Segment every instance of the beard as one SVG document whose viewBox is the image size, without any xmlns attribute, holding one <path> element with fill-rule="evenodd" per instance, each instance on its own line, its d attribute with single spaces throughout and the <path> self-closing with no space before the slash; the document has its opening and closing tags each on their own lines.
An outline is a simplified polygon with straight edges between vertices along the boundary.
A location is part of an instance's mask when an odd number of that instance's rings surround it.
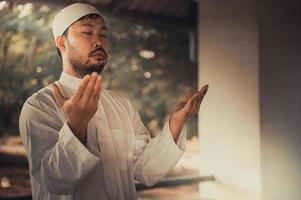
<svg viewBox="0 0 301 200">
<path fill-rule="evenodd" d="M 103 49 L 101 48 L 96 49 L 92 52 L 89 54 L 93 54 L 94 52 L 101 51 L 104 53 L 105 57 L 105 58 L 99 61 L 93 63 L 89 58 L 86 59 L 82 57 L 75 47 L 73 47 L 69 42 L 68 48 L 69 54 L 68 52 L 67 58 L 72 67 L 75 72 L 79 77 L 83 77 L 88 74 L 93 74 L 91 73 L 95 72 L 98 74 L 100 74 L 104 68 L 106 64 L 107 60 L 107 55 Z"/>
</svg>

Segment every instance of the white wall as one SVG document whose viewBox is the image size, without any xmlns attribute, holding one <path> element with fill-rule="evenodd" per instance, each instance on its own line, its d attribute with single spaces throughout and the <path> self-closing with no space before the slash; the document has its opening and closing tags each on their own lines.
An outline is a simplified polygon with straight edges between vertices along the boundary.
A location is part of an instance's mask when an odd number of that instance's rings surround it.
<svg viewBox="0 0 301 200">
<path fill-rule="evenodd" d="M 201 146 L 201 156 L 202 160 L 200 170 L 200 175 L 214 175 L 218 179 L 213 183 L 200 183 L 201 197 L 205 199 L 232 200 L 254 200 L 261 199 L 260 143 L 259 106 L 259 70 L 256 2 L 252 0 L 229 0 L 225 1 L 215 0 L 200 0 L 199 3 L 199 76 L 199 85 L 209 83 L 209 90 L 206 97 L 203 102 L 199 119 L 199 126 Z"/>
<path fill-rule="evenodd" d="M 262 192 L 263 200 L 301 200 L 301 11 L 301 1 L 297 0 L 275 1 L 261 0 L 259 7 L 259 33 L 260 55 L 260 77 L 261 126 L 262 160 Z"/>
</svg>

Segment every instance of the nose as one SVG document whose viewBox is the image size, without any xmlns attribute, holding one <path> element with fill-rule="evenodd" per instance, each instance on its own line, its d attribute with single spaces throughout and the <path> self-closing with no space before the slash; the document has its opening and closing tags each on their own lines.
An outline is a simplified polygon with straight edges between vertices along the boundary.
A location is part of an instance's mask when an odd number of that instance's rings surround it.
<svg viewBox="0 0 301 200">
<path fill-rule="evenodd" d="M 98 42 L 95 42 L 93 46 L 94 46 L 95 49 L 101 48 L 102 47 L 102 43 L 101 45 L 100 41 L 96 41 Z"/>
</svg>

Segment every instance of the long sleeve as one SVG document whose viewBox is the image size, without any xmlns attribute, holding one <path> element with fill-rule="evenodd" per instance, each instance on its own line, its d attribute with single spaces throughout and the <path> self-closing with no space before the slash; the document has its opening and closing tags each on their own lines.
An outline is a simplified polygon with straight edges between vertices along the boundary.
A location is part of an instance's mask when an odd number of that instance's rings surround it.
<svg viewBox="0 0 301 200">
<path fill-rule="evenodd" d="M 57 108 L 52 98 L 51 98 L 44 94 L 36 94 L 29 98 L 24 105 L 20 116 L 19 125 L 21 137 L 27 152 L 31 175 L 38 181 L 42 187 L 46 187 L 47 190 L 54 194 L 66 194 L 71 193 L 78 185 L 98 163 L 100 159 L 91 153 L 89 151 L 73 134 L 66 122 L 62 122 L 59 117 Z"/>
<path fill-rule="evenodd" d="M 165 125 L 161 134 L 152 139 L 151 139 L 148 131 L 143 124 L 137 111 L 133 108 L 132 113 L 133 124 L 135 131 L 135 139 L 134 162 L 134 176 L 137 181 L 144 184 L 149 186 L 154 184 L 160 180 L 164 176 L 174 167 L 184 153 L 186 137 L 186 131 L 185 126 L 182 130 L 178 138 L 177 143 L 174 142 L 169 126 L 168 121 Z"/>
</svg>

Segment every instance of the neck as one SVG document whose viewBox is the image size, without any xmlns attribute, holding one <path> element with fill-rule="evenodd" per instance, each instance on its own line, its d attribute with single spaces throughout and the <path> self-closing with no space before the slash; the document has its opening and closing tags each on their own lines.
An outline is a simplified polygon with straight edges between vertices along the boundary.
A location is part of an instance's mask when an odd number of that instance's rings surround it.
<svg viewBox="0 0 301 200">
<path fill-rule="evenodd" d="M 67 67 L 64 67 L 63 70 L 64 72 L 72 76 L 74 76 L 82 79 L 83 77 L 79 74 L 75 72 L 71 66 Z"/>
<path fill-rule="evenodd" d="M 78 77 L 79 78 L 83 78 L 81 75 L 76 72 L 75 71 L 72 66 L 67 60 L 68 59 L 63 59 L 63 71 L 68 74 L 72 76 Z"/>
</svg>

